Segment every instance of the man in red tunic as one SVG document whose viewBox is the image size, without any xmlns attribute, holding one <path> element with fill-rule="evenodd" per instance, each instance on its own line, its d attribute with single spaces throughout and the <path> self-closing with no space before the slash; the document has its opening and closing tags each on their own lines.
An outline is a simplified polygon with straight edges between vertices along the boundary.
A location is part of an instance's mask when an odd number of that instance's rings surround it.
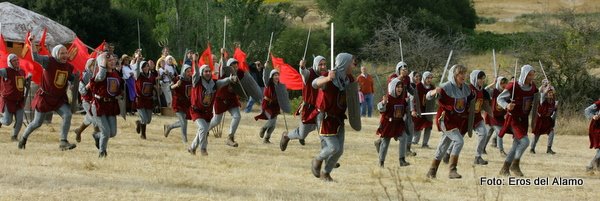
<svg viewBox="0 0 600 201">
<path fill-rule="evenodd" d="M 313 81 L 317 78 L 324 72 L 326 72 L 327 68 L 326 59 L 322 56 L 316 56 L 313 60 L 312 68 L 305 68 L 304 60 L 300 62 L 300 70 L 302 77 L 304 86 L 302 90 L 302 98 L 303 102 L 296 113 L 296 115 L 301 115 L 301 121 L 298 127 L 293 130 L 287 135 L 283 135 L 280 142 L 280 150 L 285 151 L 290 140 L 295 139 L 299 140 L 300 144 L 305 145 L 304 140 L 310 132 L 316 129 L 321 117 L 319 112 L 316 107 L 317 96 L 318 94 L 318 89 L 311 87 Z"/>
<path fill-rule="evenodd" d="M 226 144 L 232 147 L 238 147 L 238 144 L 235 140 L 235 135 L 241 119 L 240 112 L 240 108 L 241 104 L 237 95 L 230 84 L 225 87 L 217 89 L 214 106 L 215 116 L 210 122 L 209 126 L 209 130 L 215 127 L 221 122 L 223 118 L 224 112 L 229 112 L 232 118 L 230 126 L 230 130 Z M 228 64 L 222 68 L 230 68 L 231 75 L 228 74 L 226 75 L 222 73 L 221 77 L 218 79 L 224 79 L 232 75 L 236 76 L 240 79 L 243 79 L 245 73 L 240 69 L 238 69 L 238 61 L 233 58 L 228 59 L 226 64 Z"/>
<path fill-rule="evenodd" d="M 388 93 L 382 97 L 382 101 L 378 103 L 377 108 L 381 112 L 380 124 L 376 132 L 376 133 L 382 141 L 380 146 L 379 155 L 379 163 L 380 167 L 384 167 L 384 164 L 390 142 L 392 138 L 396 138 L 400 141 L 399 150 L 399 162 L 400 166 L 407 166 L 411 164 L 405 160 L 407 144 L 411 142 L 406 135 L 406 127 L 404 121 L 405 118 L 410 118 L 409 110 L 410 112 L 412 107 L 410 99 L 405 90 L 405 87 L 398 78 L 393 78 L 388 85 Z"/>
<path fill-rule="evenodd" d="M 426 116 L 412 117 L 415 132 L 412 139 L 412 144 L 418 144 L 420 140 L 421 134 L 423 132 L 422 148 L 429 148 L 428 144 L 430 137 L 433 123 L 432 121 L 433 117 L 430 115 Z M 432 81 L 433 75 L 430 71 L 425 71 L 422 76 L 420 82 L 417 82 L 415 88 L 418 94 L 420 102 L 417 106 L 415 101 L 415 107 L 419 106 L 422 112 L 431 112 L 426 110 L 426 106 L 429 102 L 435 100 L 430 100 L 426 99 L 426 94 L 431 90 L 435 89 L 431 83 Z M 416 110 L 414 107 L 412 111 L 415 111 L 415 116 L 416 116 Z M 431 110 L 435 108 L 429 108 Z M 433 104 L 428 105 L 434 105 Z"/>
<path fill-rule="evenodd" d="M 175 128 L 181 127 L 182 133 L 182 140 L 184 144 L 187 143 L 187 120 L 191 119 L 190 111 L 191 103 L 190 103 L 192 84 L 191 80 L 192 74 L 192 70 L 190 65 L 184 64 L 181 70 L 181 74 L 173 79 L 176 84 L 172 84 L 171 87 L 173 97 L 172 107 L 178 119 L 175 123 L 168 125 L 164 125 L 164 136 L 168 137 L 170 131 Z"/>
<path fill-rule="evenodd" d="M 0 121 L 0 127 L 3 125 L 7 126 L 11 124 L 14 116 L 15 123 L 11 137 L 11 141 L 17 141 L 17 136 L 21 129 L 24 114 L 23 109 L 25 100 L 24 93 L 26 82 L 30 82 L 30 75 L 25 79 L 25 73 L 20 67 L 19 61 L 17 55 L 11 53 L 7 58 L 8 67 L 0 69 L 0 112 L 4 114 Z"/>
<path fill-rule="evenodd" d="M 450 145 L 452 144 L 452 149 L 449 158 L 450 162 L 449 169 L 449 179 L 456 179 L 463 178 L 457 171 L 458 158 L 464 143 L 464 135 L 467 131 L 468 123 L 468 111 L 469 105 L 474 97 L 469 86 L 465 83 L 467 68 L 462 65 L 455 65 L 448 71 L 448 77 L 449 81 L 444 83 L 439 87 L 429 93 L 428 96 L 433 96 L 438 98 L 438 110 L 435 118 L 435 122 L 439 130 L 443 133 L 433 159 L 432 164 L 427 175 L 428 178 L 436 178 L 437 170 L 441 160 Z"/>
<path fill-rule="evenodd" d="M 508 82 L 507 78 L 499 76 L 494 83 L 487 87 L 486 89 L 491 96 L 491 102 L 492 114 L 488 114 L 487 120 L 488 120 L 491 127 L 493 131 L 492 146 L 497 147 L 499 151 L 502 156 L 506 156 L 506 152 L 504 151 L 503 142 L 502 138 L 498 137 L 498 135 L 504 123 L 504 119 L 506 114 L 506 110 L 497 104 L 497 98 L 504 89 Z"/>
<path fill-rule="evenodd" d="M 100 133 L 95 133 L 93 136 L 96 142 L 96 146 L 99 150 L 99 157 L 103 158 L 107 156 L 107 150 L 109 138 L 115 137 L 117 133 L 117 123 L 116 116 L 120 114 L 120 109 L 116 97 L 122 95 L 124 81 L 116 70 L 116 55 L 108 53 L 102 53 L 97 58 L 98 71 L 91 79 L 88 87 L 93 94 L 94 98 L 92 102 L 92 106 L 91 110 L 93 115 L 100 130 Z M 142 55 L 136 56 L 138 59 Z"/>
<path fill-rule="evenodd" d="M 537 116 L 536 120 L 535 125 L 532 132 L 534 135 L 534 139 L 531 143 L 531 147 L 530 152 L 535 154 L 535 148 L 537 143 L 539 139 L 542 134 L 548 134 L 548 138 L 547 149 L 546 153 L 551 154 L 557 153 L 552 150 L 552 146 L 555 133 L 554 129 L 555 125 L 555 121 L 557 109 L 556 104 L 554 87 L 549 85 L 541 86 L 540 104 L 537 109 Z"/>
<path fill-rule="evenodd" d="M 70 144 L 67 139 L 68 132 L 70 127 L 72 115 L 70 107 L 68 102 L 66 90 L 68 85 L 67 81 L 73 81 L 75 77 L 72 73 L 74 67 L 67 62 L 69 55 L 66 47 L 62 45 L 58 45 L 52 49 L 52 57 L 38 55 L 35 46 L 31 48 L 34 60 L 41 65 L 43 69 L 41 85 L 31 103 L 31 107 L 35 110 L 34 120 L 29 124 L 20 140 L 18 144 L 18 149 L 25 149 L 26 143 L 28 138 L 31 133 L 42 125 L 43 118 L 49 113 L 55 111 L 63 118 L 60 135 L 60 143 L 59 148 L 62 150 L 69 150 L 75 148 L 76 144 Z"/>
<path fill-rule="evenodd" d="M 258 135 L 263 139 L 263 143 L 270 143 L 269 138 L 270 140 L 271 135 L 274 130 L 276 125 L 277 117 L 280 113 L 281 107 L 280 109 L 279 103 L 277 97 L 276 87 L 280 87 L 279 76 L 280 74 L 278 70 L 274 69 L 269 73 L 269 77 L 265 85 L 264 92 L 264 96 L 261 105 L 261 113 L 253 118 L 257 121 L 258 119 L 267 120 L 265 124 L 261 129 L 262 132 Z"/>
<path fill-rule="evenodd" d="M 323 179 L 325 181 L 333 181 L 330 174 L 343 153 L 345 136 L 344 121 L 347 118 L 345 114 L 347 107 L 345 89 L 352 82 L 354 82 L 354 77 L 351 73 L 353 68 L 356 64 L 353 55 L 346 53 L 339 53 L 335 60 L 335 69 L 328 72 L 313 81 L 312 87 L 319 90 L 317 101 L 317 108 L 323 115 L 320 131 L 321 138 L 323 145 L 320 152 L 312 162 L 312 172 L 315 177 Z M 321 167 L 325 160 L 325 166 L 321 172 Z"/>
<path fill-rule="evenodd" d="M 192 86 L 191 105 L 190 112 L 192 120 L 199 126 L 195 137 L 191 145 L 188 149 L 188 152 L 195 156 L 196 150 L 200 145 L 201 154 L 205 156 L 208 155 L 207 151 L 209 123 L 213 117 L 213 105 L 215 101 L 215 96 L 218 90 L 227 86 L 233 82 L 237 82 L 238 80 L 236 75 L 230 75 L 221 79 L 217 80 L 212 79 L 211 71 L 209 65 L 204 65 L 199 68 L 196 65 L 197 59 L 197 55 L 194 55 L 192 65 L 194 69 L 194 73 L 192 77 Z"/>
<path fill-rule="evenodd" d="M 152 119 L 154 104 L 153 100 L 154 94 L 158 80 L 157 79 L 158 75 L 152 72 L 148 62 L 142 61 L 141 54 L 137 51 L 134 59 L 136 66 L 134 70 L 135 88 L 136 95 L 135 106 L 140 119 L 136 121 L 136 131 L 140 136 L 141 139 L 146 139 L 146 128 L 149 123 L 151 123 Z"/>
<path fill-rule="evenodd" d="M 585 109 L 585 116 L 591 120 L 589 127 L 589 139 L 590 143 L 589 148 L 592 149 L 596 149 L 596 153 L 592 160 L 587 168 L 588 171 L 594 171 L 592 170 L 600 171 L 600 100 L 597 100 L 591 105 Z"/>
<path fill-rule="evenodd" d="M 529 144 L 529 140 L 527 134 L 529 126 L 529 115 L 532 109 L 535 94 L 539 92 L 534 83 L 535 72 L 532 66 L 528 65 L 524 65 L 521 69 L 521 73 L 516 83 L 514 81 L 508 84 L 502 93 L 497 97 L 497 103 L 503 108 L 507 110 L 507 116 L 503 126 L 499 133 L 499 137 L 503 137 L 506 132 L 513 133 L 513 144 L 505 159 L 504 164 L 500 171 L 500 175 L 510 176 L 509 170 L 517 176 L 524 176 L 520 168 L 520 160 L 523 154 L 526 150 Z"/>
</svg>

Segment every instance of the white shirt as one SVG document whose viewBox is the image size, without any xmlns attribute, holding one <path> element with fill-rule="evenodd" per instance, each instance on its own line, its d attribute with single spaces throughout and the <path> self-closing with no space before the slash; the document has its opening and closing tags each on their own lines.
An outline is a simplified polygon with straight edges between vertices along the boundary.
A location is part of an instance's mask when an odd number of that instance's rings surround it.
<svg viewBox="0 0 600 201">
<path fill-rule="evenodd" d="M 175 69 L 170 65 L 165 65 L 164 67 L 159 69 L 159 76 L 161 76 L 165 73 L 168 73 L 169 76 L 165 75 L 162 80 L 165 83 L 171 82 L 171 78 L 170 77 L 175 75 Z"/>
</svg>

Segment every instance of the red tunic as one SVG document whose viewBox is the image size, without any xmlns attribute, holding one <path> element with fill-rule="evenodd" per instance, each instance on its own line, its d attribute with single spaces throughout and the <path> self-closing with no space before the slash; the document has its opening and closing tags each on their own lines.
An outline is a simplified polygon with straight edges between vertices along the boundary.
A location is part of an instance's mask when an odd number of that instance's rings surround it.
<svg viewBox="0 0 600 201">
<path fill-rule="evenodd" d="M 320 134 L 323 136 L 333 136 L 337 135 L 339 127 L 343 125 L 343 122 L 346 117 L 345 113 L 347 108 L 346 97 L 346 91 L 340 91 L 332 82 L 328 82 L 325 86 L 325 88 L 320 90 L 317 97 L 317 109 L 325 114 L 322 121 L 321 130 Z M 354 78 L 348 75 L 348 79 L 352 82 L 354 82 Z M 324 76 L 328 76 L 327 72 L 322 75 Z"/>
<path fill-rule="evenodd" d="M 506 114 L 505 121 L 502 128 L 499 133 L 499 136 L 502 136 L 506 133 L 513 133 L 515 138 L 520 139 L 526 136 L 528 131 L 529 123 L 529 116 L 532 106 L 534 100 L 534 96 L 538 91 L 537 87 L 533 83 L 531 91 L 523 91 L 520 87 L 516 87 L 514 91 L 515 95 L 514 96 L 515 102 L 514 100 L 515 105 L 514 109 Z M 512 93 L 514 82 L 509 82 L 505 89 Z M 512 130 L 508 128 L 512 128 Z"/>
<path fill-rule="evenodd" d="M 396 98 L 392 97 L 391 95 L 387 95 L 388 99 L 388 103 L 386 104 L 386 108 L 385 112 L 381 112 L 380 125 L 376 132 L 377 136 L 388 138 L 398 137 L 402 135 L 405 128 L 405 123 L 403 119 L 404 115 L 405 115 L 408 104 L 406 101 L 406 93 L 403 93 L 402 95 Z"/>
<path fill-rule="evenodd" d="M 99 82 L 94 82 L 95 76 L 91 78 L 92 91 L 95 98 L 93 103 L 96 107 L 96 112 L 97 116 L 115 116 L 120 114 L 120 109 L 117 101 L 115 97 L 121 94 L 122 88 L 123 80 L 117 71 L 110 72 L 106 72 L 106 78 Z"/>
<path fill-rule="evenodd" d="M 215 97 L 216 83 L 211 93 L 207 91 L 202 84 L 202 77 L 199 81 L 196 85 L 192 87 L 191 92 L 191 107 L 190 111 L 191 117 L 193 121 L 200 118 L 205 120 L 206 122 L 210 122 L 213 116 L 213 105 L 215 102 Z M 216 79 L 211 81 L 216 82 Z"/>
<path fill-rule="evenodd" d="M 177 88 L 171 89 L 172 93 L 173 100 L 172 105 L 173 111 L 178 112 L 185 112 L 186 114 L 186 119 L 191 119 L 190 110 L 191 104 L 190 99 L 192 92 L 192 85 L 191 81 L 182 80 L 178 76 L 174 78 L 174 83 L 177 83 L 180 79 L 181 81 L 181 85 Z"/>
<path fill-rule="evenodd" d="M 254 117 L 255 120 L 261 119 L 265 120 L 269 119 L 265 113 L 267 113 L 272 117 L 270 118 L 275 118 L 279 113 L 280 115 L 280 107 L 278 102 L 274 84 L 271 82 L 265 87 L 264 92 L 264 97 L 261 104 L 262 113 Z"/>
<path fill-rule="evenodd" d="M 316 107 L 316 102 L 318 94 L 318 89 L 314 89 L 312 86 L 312 82 L 319 77 L 312 68 L 308 70 L 310 73 L 306 83 L 307 83 L 302 90 L 302 95 L 303 103 L 296 113 L 296 115 L 300 114 L 301 116 L 302 123 L 307 124 L 316 124 L 316 118 L 319 113 Z"/>
<path fill-rule="evenodd" d="M 537 109 L 537 115 L 535 127 L 533 129 L 532 133 L 535 135 L 548 134 L 552 131 L 554 130 L 555 122 L 552 118 L 552 114 L 556 111 L 555 101 L 554 100 L 546 99 Z"/>
<path fill-rule="evenodd" d="M 136 109 L 153 109 L 154 107 L 153 97 L 154 87 L 156 82 L 156 78 L 157 76 L 151 72 L 149 77 L 144 76 L 140 73 L 135 82 L 136 99 L 135 104 Z"/>
<path fill-rule="evenodd" d="M 420 117 L 412 117 L 414 127 L 415 131 L 420 131 L 426 128 L 428 128 L 432 127 L 433 122 L 429 120 L 426 117 L 422 116 Z M 416 85 L 416 90 L 417 90 L 420 102 L 420 106 L 421 112 L 425 112 L 426 107 L 425 106 L 427 100 L 426 99 L 426 95 L 428 91 L 421 82 Z M 433 85 L 429 88 L 433 89 Z M 417 104 L 415 104 L 416 108 Z"/>
<path fill-rule="evenodd" d="M 589 130 L 590 149 L 600 149 L 600 120 L 594 120 L 592 119 L 590 123 Z M 600 100 L 594 103 L 596 106 L 596 108 L 600 108 Z"/>
<path fill-rule="evenodd" d="M 500 106 L 497 102 L 497 98 L 501 92 L 497 89 L 494 89 L 492 95 L 491 106 L 493 110 L 493 114 L 488 114 L 489 122 L 489 124 L 496 126 L 503 126 L 505 120 L 506 110 Z"/>
<path fill-rule="evenodd" d="M 16 70 L 9 67 L 10 68 L 5 68 L 6 72 L 6 78 L 0 78 L 0 97 L 1 95 L 0 104 L 0 112 L 4 112 L 5 105 L 9 112 L 14 114 L 18 110 L 23 108 L 25 102 L 24 98 L 25 78 L 24 79 L 25 73 L 20 69 Z"/>
<path fill-rule="evenodd" d="M 60 108 L 64 104 L 68 102 L 66 91 L 67 87 L 67 82 L 70 76 L 73 69 L 72 65 L 68 63 L 60 63 L 53 58 L 54 57 L 49 57 L 47 67 L 43 70 L 42 75 L 42 79 L 40 87 L 36 93 L 31 106 L 40 112 L 48 112 L 56 110 Z"/>
<path fill-rule="evenodd" d="M 442 131 L 439 120 L 442 115 L 444 115 L 444 124 L 447 131 L 457 128 L 463 136 L 467 132 L 468 122 L 468 110 L 471 100 L 469 97 L 457 98 L 453 98 L 446 94 L 445 90 L 442 89 L 440 95 L 438 102 L 439 107 L 435 118 L 435 122 L 438 128 L 438 131 Z"/>
<path fill-rule="evenodd" d="M 473 102 L 475 105 L 474 117 L 474 121 L 473 126 L 475 126 L 479 124 L 483 119 L 482 115 L 481 114 L 482 108 L 485 98 L 484 94 L 484 90 L 477 90 L 473 85 L 469 85 L 470 88 L 472 92 L 475 96 Z"/>
<path fill-rule="evenodd" d="M 237 95 L 233 90 L 233 89 L 230 83 L 228 85 L 221 88 L 217 90 L 216 95 L 216 97 L 214 105 L 215 114 L 221 114 L 228 110 L 232 108 L 239 107 L 241 106 L 239 99 Z M 244 72 L 238 69 L 237 73 L 238 79 L 243 79 L 244 76 Z M 228 75 L 224 75 L 219 79 L 223 79 L 225 78 L 230 76 Z"/>
</svg>

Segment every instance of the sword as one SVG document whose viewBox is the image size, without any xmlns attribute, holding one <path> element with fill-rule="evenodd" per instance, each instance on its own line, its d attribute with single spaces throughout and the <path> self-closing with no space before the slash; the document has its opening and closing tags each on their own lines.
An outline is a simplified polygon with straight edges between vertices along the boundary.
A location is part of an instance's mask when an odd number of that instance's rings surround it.
<svg viewBox="0 0 600 201">
<path fill-rule="evenodd" d="M 305 60 L 305 58 L 309 42 L 311 32 L 312 26 L 309 28 L 309 30 L 306 43 L 304 53 L 302 59 L 303 60 Z"/>
<path fill-rule="evenodd" d="M 443 73 L 439 84 L 443 83 L 444 81 L 444 80 L 446 73 L 448 67 L 451 59 L 452 58 L 453 50 L 451 50 L 448 57 L 447 61 L 445 65 Z"/>
<path fill-rule="evenodd" d="M 403 56 L 403 52 L 402 41 L 400 37 L 399 36 L 399 41 L 400 51 L 401 61 L 404 61 Z"/>
<path fill-rule="evenodd" d="M 335 65 L 334 50 L 334 24 L 332 21 L 331 25 L 330 44 L 331 45 L 330 49 L 331 65 L 331 70 L 334 70 Z"/>
<path fill-rule="evenodd" d="M 548 82 L 549 82 L 548 78 L 546 74 L 543 66 L 541 62 L 541 60 L 538 60 L 539 63 L 542 71 L 546 80 L 548 80 Z"/>
<path fill-rule="evenodd" d="M 494 78 L 497 78 L 498 77 L 497 73 L 498 75 L 498 71 L 496 61 L 495 49 L 493 49 L 493 62 L 494 74 Z"/>
</svg>

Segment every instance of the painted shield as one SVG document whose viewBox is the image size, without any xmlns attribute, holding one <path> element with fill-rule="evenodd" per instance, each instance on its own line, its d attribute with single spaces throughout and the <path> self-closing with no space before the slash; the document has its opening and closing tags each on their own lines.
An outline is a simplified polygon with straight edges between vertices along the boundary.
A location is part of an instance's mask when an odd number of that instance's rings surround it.
<svg viewBox="0 0 600 201">
<path fill-rule="evenodd" d="M 352 82 L 347 86 L 345 91 L 346 93 L 346 99 L 348 118 L 350 125 L 354 130 L 359 131 L 361 130 L 361 125 L 360 106 L 358 94 L 358 83 L 356 82 Z"/>
<path fill-rule="evenodd" d="M 483 102 L 483 99 L 478 99 L 473 103 L 468 105 L 468 122 L 467 129 L 469 138 L 470 137 L 472 137 L 474 124 L 474 120 L 477 107 L 477 102 Z"/>
<path fill-rule="evenodd" d="M 69 71 L 56 70 L 56 72 L 54 82 L 55 87 L 61 89 L 66 85 L 69 73 L 67 72 Z"/>
<path fill-rule="evenodd" d="M 71 81 L 72 88 L 70 90 L 71 100 L 70 102 L 71 112 L 74 113 L 78 110 L 79 104 L 79 98 L 78 100 L 79 94 L 79 90 L 78 92 L 80 80 L 79 79 L 79 74 L 78 72 L 75 76 L 76 80 L 75 79 L 72 83 Z"/>
<path fill-rule="evenodd" d="M 241 82 L 238 81 L 237 83 L 231 83 L 230 86 L 234 93 L 238 95 L 238 97 L 242 100 L 248 100 L 248 97 L 241 83 Z"/>
<path fill-rule="evenodd" d="M 412 93 L 415 105 L 415 110 L 418 116 L 420 116 L 422 111 L 421 112 L 421 107 L 423 103 L 420 99 L 420 95 L 419 97 L 418 92 L 416 89 L 417 88 L 409 87 L 409 94 L 412 90 Z"/>
<path fill-rule="evenodd" d="M 531 129 L 533 130 L 535 127 L 537 116 L 538 118 L 537 111 L 539 106 L 540 100 L 540 94 L 538 93 L 537 92 L 534 96 L 528 99 L 528 97 L 525 97 L 524 100 L 524 112 L 527 112 L 527 110 L 525 110 L 526 106 L 529 105 L 529 109 L 534 111 L 532 111 L 530 112 L 531 118 Z M 527 102 L 527 100 L 532 100 L 529 102 Z"/>
<path fill-rule="evenodd" d="M 278 84 L 276 85 L 275 86 L 275 91 L 277 98 L 277 100 L 281 109 L 284 113 L 291 113 L 291 105 L 289 99 L 289 95 L 286 86 L 283 84 Z"/>
<path fill-rule="evenodd" d="M 244 72 L 244 76 L 243 78 L 239 80 L 239 82 L 244 89 L 246 95 L 251 97 L 256 101 L 260 103 L 261 101 L 262 103 L 263 92 L 257 83 L 253 78 L 248 72 Z"/>
</svg>

